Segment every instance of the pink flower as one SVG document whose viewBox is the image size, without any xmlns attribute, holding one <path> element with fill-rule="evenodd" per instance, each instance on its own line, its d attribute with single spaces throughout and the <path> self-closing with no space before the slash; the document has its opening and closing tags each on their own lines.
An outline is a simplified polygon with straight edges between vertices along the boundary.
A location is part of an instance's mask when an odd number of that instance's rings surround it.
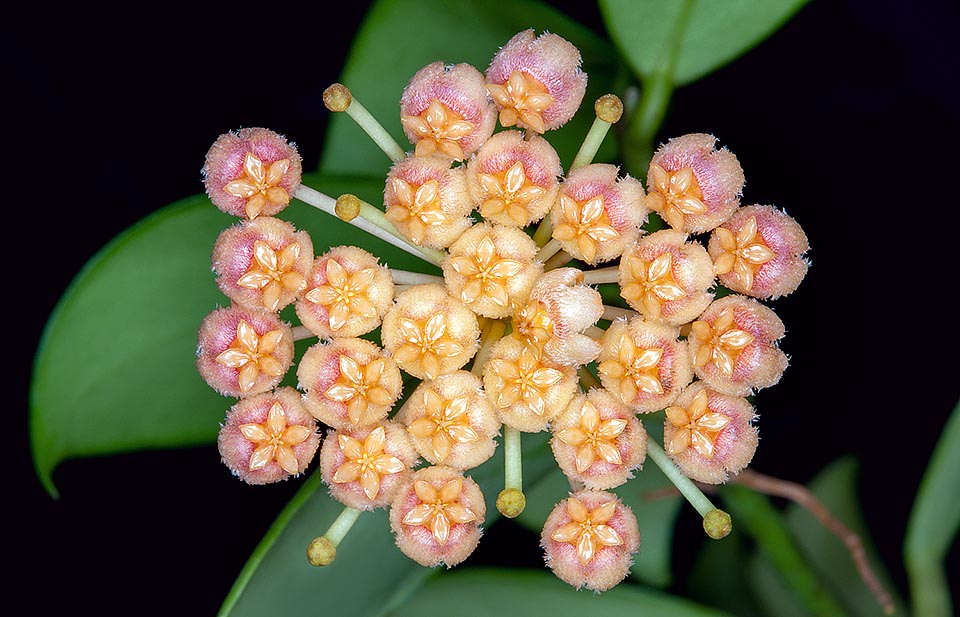
<svg viewBox="0 0 960 617">
<path fill-rule="evenodd" d="M 537 36 L 532 28 L 516 34 L 497 52 L 486 71 L 487 88 L 500 111 L 500 122 L 504 127 L 516 125 L 541 133 L 558 128 L 570 120 L 579 107 L 586 90 L 587 75 L 580 70 L 581 59 L 579 51 L 573 44 L 556 34 L 546 33 Z"/>
</svg>

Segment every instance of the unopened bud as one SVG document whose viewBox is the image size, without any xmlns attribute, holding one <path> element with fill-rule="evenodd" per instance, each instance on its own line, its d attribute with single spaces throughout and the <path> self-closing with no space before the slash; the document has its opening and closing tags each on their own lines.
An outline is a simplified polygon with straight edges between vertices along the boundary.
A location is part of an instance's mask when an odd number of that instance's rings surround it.
<svg viewBox="0 0 960 617">
<path fill-rule="evenodd" d="M 348 88 L 342 84 L 338 83 L 334 83 L 323 92 L 323 101 L 328 110 L 335 112 L 343 112 L 349 107 L 352 102 L 352 97 Z"/>
<path fill-rule="evenodd" d="M 512 488 L 508 488 L 500 492 L 496 501 L 496 506 L 499 512 L 504 516 L 508 518 L 514 518 L 521 514 L 525 508 L 526 501 L 524 493 L 520 489 Z"/>
<path fill-rule="evenodd" d="M 336 547 L 329 539 L 324 536 L 320 536 L 311 541 L 306 551 L 308 559 L 311 565 L 318 567 L 326 566 L 330 564 L 334 561 L 336 554 Z"/>
<path fill-rule="evenodd" d="M 716 540 L 726 537 L 732 530 L 732 520 L 729 514 L 722 510 L 718 509 L 714 509 L 707 513 L 703 519 L 703 526 L 704 530 L 709 537 Z"/>
<path fill-rule="evenodd" d="M 595 112 L 598 118 L 605 122 L 612 124 L 618 122 L 622 115 L 623 111 L 623 104 L 620 98 L 613 94 L 606 94 L 597 99 L 594 106 Z"/>
<path fill-rule="evenodd" d="M 342 194 L 336 201 L 335 208 L 335 212 L 338 217 L 347 222 L 351 221 L 359 215 L 361 204 L 359 198 L 351 194 Z"/>
</svg>

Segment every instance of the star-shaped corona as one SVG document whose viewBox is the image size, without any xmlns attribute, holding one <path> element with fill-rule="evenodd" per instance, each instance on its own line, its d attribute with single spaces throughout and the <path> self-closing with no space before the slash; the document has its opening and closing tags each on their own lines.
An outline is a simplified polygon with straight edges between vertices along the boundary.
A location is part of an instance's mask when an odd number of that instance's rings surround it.
<svg viewBox="0 0 960 617">
<path fill-rule="evenodd" d="M 409 115 L 401 117 L 401 121 L 405 129 L 416 137 L 415 156 L 429 156 L 439 151 L 457 161 L 464 159 L 464 153 L 458 142 L 475 130 L 474 124 L 465 120 L 458 114 L 451 110 L 435 98 L 424 112 L 416 116 Z"/>
<path fill-rule="evenodd" d="M 581 204 L 566 195 L 560 195 L 560 216 L 554 229 L 554 237 L 562 242 L 575 243 L 577 250 L 584 260 L 591 263 L 595 261 L 598 244 L 618 237 L 619 233 L 612 227 L 604 209 L 604 201 L 602 196 L 595 196 Z"/>
<path fill-rule="evenodd" d="M 404 463 L 397 457 L 384 452 L 386 437 L 384 427 L 377 426 L 363 441 L 345 434 L 338 434 L 337 443 L 346 460 L 337 470 L 331 479 L 335 483 L 340 484 L 358 481 L 368 499 L 373 500 L 377 498 L 381 484 L 381 478 L 386 475 L 396 474 L 406 469 Z"/>
<path fill-rule="evenodd" d="M 434 390 L 428 389 L 424 391 L 424 403 L 426 416 L 415 421 L 409 425 L 409 430 L 415 437 L 430 438 L 433 456 L 438 463 L 443 463 L 450 453 L 453 444 L 474 442 L 479 439 L 478 433 L 470 426 L 467 414 L 468 398 L 464 396 L 445 401 Z"/>
<path fill-rule="evenodd" d="M 328 322 L 330 330 L 335 332 L 341 329 L 353 314 L 367 320 L 376 317 L 377 310 L 367 297 L 366 292 L 374 281 L 376 271 L 372 268 L 362 269 L 349 276 L 344 268 L 335 259 L 328 259 L 325 264 L 327 284 L 314 287 L 304 296 L 308 301 L 324 306 L 329 312 Z"/>
<path fill-rule="evenodd" d="M 689 407 L 670 406 L 665 411 L 666 417 L 677 429 L 667 445 L 667 452 L 673 456 L 690 447 L 694 448 L 701 456 L 712 458 L 714 451 L 714 443 L 717 433 L 729 423 L 730 419 L 722 414 L 708 411 L 706 390 L 701 390 L 694 398 Z"/>
<path fill-rule="evenodd" d="M 552 533 L 550 537 L 555 541 L 567 543 L 574 545 L 579 559 L 582 564 L 586 564 L 590 562 L 598 551 L 605 547 L 619 546 L 623 544 L 623 540 L 618 532 L 612 527 L 606 524 L 613 515 L 616 509 L 616 502 L 612 501 L 607 502 L 592 510 L 588 509 L 586 505 L 577 498 L 571 497 L 566 500 L 567 515 L 573 520 Z"/>
<path fill-rule="evenodd" d="M 231 195 L 247 200 L 245 206 L 247 217 L 253 219 L 262 213 L 270 205 L 284 205 L 289 202 L 290 196 L 284 188 L 279 185 L 284 175 L 290 167 L 290 159 L 282 159 L 274 162 L 267 167 L 258 157 L 251 153 L 247 153 L 244 160 L 243 176 L 226 184 L 222 189 Z"/>
<path fill-rule="evenodd" d="M 701 342 L 693 362 L 695 367 L 702 367 L 709 363 L 714 364 L 726 377 L 731 377 L 741 350 L 748 346 L 754 339 L 753 335 L 746 331 L 738 328 L 734 322 L 734 311 L 731 307 L 720 312 L 712 324 L 701 320 L 693 322 L 690 332 Z"/>
<path fill-rule="evenodd" d="M 254 260 L 249 270 L 235 282 L 239 287 L 262 290 L 264 307 L 272 311 L 278 310 L 283 290 L 287 290 L 297 294 L 305 284 L 304 276 L 295 269 L 301 250 L 299 243 L 293 243 L 287 246 L 278 253 L 265 242 L 257 240 L 254 244 Z"/>
<path fill-rule="evenodd" d="M 403 524 L 408 525 L 428 527 L 438 543 L 442 545 L 448 541 L 451 524 L 463 524 L 472 522 L 477 518 L 476 514 L 459 501 L 463 485 L 463 480 L 457 478 L 447 482 L 438 490 L 428 483 L 422 480 L 414 482 L 414 489 L 421 503 L 409 511 L 402 519 Z"/>
<path fill-rule="evenodd" d="M 370 404 L 385 406 L 391 405 L 397 396 L 380 383 L 388 366 L 388 360 L 384 358 L 376 358 L 364 366 L 346 354 L 339 357 L 340 376 L 336 383 L 323 392 L 323 396 L 333 401 L 346 403 L 348 415 L 352 424 L 360 424 Z"/>
<path fill-rule="evenodd" d="M 745 292 L 749 292 L 753 286 L 753 282 L 757 269 L 762 265 L 774 259 L 776 255 L 763 241 L 757 234 L 757 222 L 755 217 L 751 217 L 736 234 L 722 227 L 718 227 L 715 232 L 723 251 L 717 258 L 715 262 L 715 273 L 720 275 L 732 272 L 740 288 Z"/>
<path fill-rule="evenodd" d="M 239 369 L 238 382 L 241 392 L 246 393 L 251 391 L 261 373 L 271 377 L 277 377 L 283 374 L 284 367 L 275 354 L 283 338 L 283 332 L 279 330 L 272 330 L 260 336 L 251 324 L 241 319 L 237 327 L 235 340 L 231 346 L 216 357 L 216 362 L 226 367 Z"/>
<path fill-rule="evenodd" d="M 674 172 L 668 172 L 658 165 L 652 163 L 649 174 L 650 191 L 646 198 L 646 207 L 660 214 L 667 223 L 675 229 L 682 229 L 684 225 L 684 216 L 706 213 L 706 207 L 702 201 L 703 195 L 692 169 L 686 167 Z"/>
<path fill-rule="evenodd" d="M 243 436 L 257 446 L 250 458 L 249 470 L 254 471 L 262 468 L 272 461 L 276 461 L 284 470 L 291 474 L 298 473 L 299 465 L 292 447 L 298 445 L 307 439 L 313 431 L 308 427 L 294 424 L 288 425 L 285 411 L 280 402 L 275 402 L 271 408 L 266 422 L 242 424 L 239 429 Z"/>
</svg>

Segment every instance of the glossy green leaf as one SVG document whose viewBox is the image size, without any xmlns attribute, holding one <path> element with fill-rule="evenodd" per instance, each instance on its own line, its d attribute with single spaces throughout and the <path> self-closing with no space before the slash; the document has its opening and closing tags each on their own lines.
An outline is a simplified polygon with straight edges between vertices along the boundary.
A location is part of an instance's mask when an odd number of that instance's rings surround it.
<svg viewBox="0 0 960 617">
<path fill-rule="evenodd" d="M 914 615 L 950 615 L 952 602 L 943 566 L 943 562 L 960 526 L 960 502 L 957 498 L 957 492 L 960 487 L 960 403 L 957 404 L 946 424 L 923 477 L 908 524 L 904 552 L 911 588 L 911 599 Z"/>
<path fill-rule="evenodd" d="M 623 583 L 601 594 L 585 591 L 577 591 L 548 572 L 530 569 L 467 568 L 441 574 L 431 579 L 407 601 L 389 613 L 388 617 L 488 617 L 492 615 L 549 615 L 553 617 L 583 617 L 587 615 L 601 615 L 605 617 L 627 617 L 665 615 L 673 617 L 695 617 L 719 616 L 727 614 L 694 603 L 685 599 Z"/>
<path fill-rule="evenodd" d="M 772 34 L 809 0 L 679 0 L 672 2 L 653 0 L 600 0 L 600 6 L 611 37 L 635 73 L 642 79 L 661 69 L 674 36 L 681 35 L 671 77 L 674 85 L 681 85 L 697 80 L 740 56 Z"/>
<path fill-rule="evenodd" d="M 703 536 L 702 544 L 692 568 L 684 583 L 683 591 L 684 595 L 698 602 L 724 610 L 737 615 L 757 615 L 758 610 L 751 597 L 744 572 L 744 565 L 748 563 L 752 555 L 748 551 L 743 533 L 735 523 L 733 531 L 719 542 Z"/>
<path fill-rule="evenodd" d="M 865 617 L 883 614 L 880 606 L 861 578 L 851 557 L 842 540 L 826 528 L 805 509 L 792 503 L 785 511 L 785 523 L 796 546 L 819 580 L 848 614 Z M 906 614 L 903 604 L 878 556 L 858 505 L 857 482 L 858 465 L 855 459 L 848 457 L 835 461 L 821 471 L 810 483 L 808 487 L 833 515 L 860 537 L 869 565 L 885 588 L 892 596 L 898 615 Z M 768 559 L 761 557 L 750 564 L 750 581 L 759 603 L 768 608 L 776 607 L 777 614 L 805 614 L 792 593 L 775 571 Z"/>
<path fill-rule="evenodd" d="M 497 50 L 519 31 L 533 27 L 539 32 L 547 30 L 563 36 L 579 47 L 583 60 L 583 69 L 589 76 L 588 89 L 580 112 L 569 124 L 546 135 L 567 165 L 572 161 L 594 118 L 592 101 L 610 90 L 617 61 L 615 52 L 605 40 L 552 8 L 530 0 L 500 0 L 494 4 L 470 2 L 419 2 L 415 0 L 380 0 L 373 5 L 355 39 L 340 80 L 394 137 L 403 149 L 411 149 L 399 122 L 399 102 L 404 87 L 417 70 L 430 63 L 441 60 L 452 64 L 466 62 L 484 71 Z M 320 167 L 323 172 L 383 175 L 391 162 L 346 114 L 336 114 L 331 119 Z M 596 160 L 609 160 L 614 150 L 611 136 Z"/>
<path fill-rule="evenodd" d="M 145 448 L 179 447 L 212 442 L 231 400 L 219 396 L 201 380 L 195 366 L 196 333 L 203 316 L 227 301 L 218 290 L 210 266 L 211 249 L 219 233 L 237 220 L 220 212 L 201 194 L 169 206 L 133 226 L 101 250 L 77 275 L 50 318 L 35 359 L 30 402 L 30 431 L 35 467 L 46 488 L 54 495 L 53 469 L 64 458 L 107 454 Z M 437 272 L 433 267 L 355 228 L 296 201 L 280 215 L 310 232 L 318 254 L 330 246 L 347 243 L 363 245 L 397 267 Z M 374 201 L 382 190 L 382 180 L 326 179 L 310 176 L 305 183 L 334 195 L 349 191 Z"/>
<path fill-rule="evenodd" d="M 436 570 L 422 567 L 402 554 L 395 545 L 386 512 L 382 510 L 363 513 L 338 548 L 335 563 L 323 568 L 312 567 L 306 560 L 305 549 L 314 537 L 322 535 L 344 507 L 330 498 L 314 472 L 273 525 L 252 555 L 220 611 L 220 615 L 233 617 L 270 615 L 274 617 L 302 615 L 306 607 L 317 607 L 325 615 L 382 615 L 405 599 Z M 503 485 L 503 456 L 501 447 L 490 461 L 466 473 L 480 484 L 487 505 L 486 528 L 500 517 L 494 505 L 496 498 Z M 549 450 L 545 434 L 523 436 L 524 479 L 534 486 L 555 465 Z"/>
<path fill-rule="evenodd" d="M 678 494 L 665 496 L 658 493 L 664 489 L 668 489 L 673 486 L 654 463 L 648 461 L 632 480 L 613 490 L 632 510 L 637 518 L 642 540 L 641 549 L 631 570 L 631 576 L 648 584 L 664 587 L 671 583 L 672 577 L 670 569 L 673 529 L 679 511 L 684 502 Z M 517 521 L 539 534 L 546 518 L 555 505 L 569 494 L 570 486 L 567 477 L 556 468 L 541 482 L 534 487 L 525 489 L 527 506 Z M 643 424 L 655 439 L 662 439 L 662 414 L 656 414 L 660 421 L 652 420 Z"/>
<path fill-rule="evenodd" d="M 854 615 L 878 615 L 879 605 L 862 580 L 842 540 L 827 529 L 805 509 L 792 503 L 786 511 L 786 521 L 798 547 L 839 601 Z M 834 516 L 860 537 L 865 551 L 866 559 L 886 590 L 893 595 L 898 614 L 905 615 L 904 605 L 897 594 L 872 541 L 859 506 L 858 483 L 858 463 L 853 457 L 838 459 L 822 470 L 807 486 L 824 504 Z"/>
</svg>

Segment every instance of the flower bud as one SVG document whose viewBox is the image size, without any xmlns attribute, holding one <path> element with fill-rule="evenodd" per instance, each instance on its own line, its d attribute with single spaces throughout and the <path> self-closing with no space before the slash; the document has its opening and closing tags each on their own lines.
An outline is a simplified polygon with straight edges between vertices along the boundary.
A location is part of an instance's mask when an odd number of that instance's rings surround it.
<svg viewBox="0 0 960 617">
<path fill-rule="evenodd" d="M 578 382 L 576 371 L 572 366 L 563 366 L 555 363 L 545 356 L 537 346 L 510 334 L 497 342 L 491 350 L 491 354 L 483 373 L 484 387 L 491 401 L 500 413 L 502 423 L 517 430 L 527 432 L 538 432 L 544 430 L 549 422 L 564 409 L 576 391 Z"/>
<path fill-rule="evenodd" d="M 499 433 L 500 422 L 490 401 L 482 389 L 480 379 L 468 371 L 457 371 L 431 380 L 422 382 L 412 394 L 395 419 L 407 426 L 414 445 L 420 455 L 434 465 L 443 465 L 462 470 L 473 468 L 490 458 L 496 449 L 495 436 Z"/>
<path fill-rule="evenodd" d="M 376 425 L 330 431 L 321 448 L 320 457 L 321 477 L 328 486 L 332 497 L 345 505 L 361 510 L 370 510 L 388 506 L 399 490 L 408 483 L 418 458 L 404 427 L 392 421 L 388 421 Z"/>
<path fill-rule="evenodd" d="M 476 313 L 491 318 L 501 318 L 512 314 L 515 305 L 525 303 L 534 282 L 543 272 L 543 265 L 535 260 L 538 248 L 535 242 L 520 229 L 485 223 L 479 223 L 471 228 L 449 247 L 449 256 L 443 261 L 443 272 L 447 290 Z"/>
<path fill-rule="evenodd" d="M 526 141 L 520 131 L 503 131 L 488 139 L 468 164 L 468 176 L 472 198 L 479 206 L 480 214 L 488 221 L 508 226 L 523 227 L 541 220 L 549 210 L 555 199 L 559 188 L 558 178 L 563 173 L 558 154 L 547 140 L 537 135 Z"/>
<path fill-rule="evenodd" d="M 619 266 L 619 281 L 622 297 L 647 320 L 658 321 L 677 326 L 690 322 L 702 313 L 713 299 L 713 294 L 707 291 L 713 284 L 715 279 L 709 255 L 699 242 L 688 242 L 685 234 L 676 230 L 664 229 L 645 237 L 624 252 Z"/>
<path fill-rule="evenodd" d="M 397 296 L 395 303 L 384 316 L 381 331 L 383 345 L 402 369 L 415 377 L 433 379 L 461 368 L 473 357 L 477 350 L 480 331 L 476 315 L 462 303 L 448 294 L 443 286 L 436 284 L 414 285 Z"/>
<path fill-rule="evenodd" d="M 296 231 L 292 224 L 273 217 L 261 216 L 254 220 L 243 221 L 224 230 L 215 243 L 212 260 L 213 270 L 217 275 L 217 284 L 221 291 L 236 304 L 260 308 L 276 312 L 293 302 L 304 288 L 306 278 L 313 261 L 313 244 L 307 231 Z"/>
<path fill-rule="evenodd" d="M 301 403 L 299 394 L 292 387 L 280 389 L 241 400 L 229 410 L 218 436 L 218 448 L 224 463 L 235 475 L 248 484 L 263 484 L 275 482 L 304 472 L 312 460 L 320 444 L 320 438 L 315 420 L 308 414 Z"/>
<path fill-rule="evenodd" d="M 393 281 L 389 270 L 380 264 L 375 256 L 362 249 L 352 246 L 338 246 L 316 259 L 306 279 L 305 290 L 296 304 L 296 312 L 303 325 L 322 338 L 343 337 L 355 337 L 370 332 L 380 325 L 381 319 L 392 303 L 394 291 Z"/>
<path fill-rule="evenodd" d="M 598 592 L 610 589 L 626 577 L 635 554 L 640 549 L 640 535 L 636 519 L 631 510 L 612 493 L 586 490 L 574 493 L 560 502 L 546 519 L 541 536 L 541 545 L 544 549 L 546 565 L 562 580 L 578 589 L 583 587 Z"/>
<path fill-rule="evenodd" d="M 469 215 L 474 205 L 469 193 L 465 169 L 461 167 L 450 169 L 448 160 L 438 157 L 408 157 L 393 165 L 388 174 L 384 192 L 385 216 L 396 227 L 398 231 L 415 244 L 437 249 L 446 248 L 474 223 Z"/>
<path fill-rule="evenodd" d="M 372 425 L 385 418 L 402 392 L 402 379 L 396 363 L 372 342 L 356 338 L 340 338 L 326 344 L 321 342 L 310 347 L 304 354 L 297 368 L 298 382 L 305 391 L 304 403 L 311 414 L 323 423 L 335 428 Z"/>
<path fill-rule="evenodd" d="M 715 270 L 722 284 L 736 292 L 759 298 L 773 299 L 792 293 L 798 286 L 806 274 L 809 264 L 803 254 L 810 248 L 806 236 L 799 224 L 791 217 L 772 206 L 753 205 L 738 209 L 727 222 L 713 231 L 709 243 L 709 252 L 714 261 Z"/>
<path fill-rule="evenodd" d="M 591 164 L 572 171 L 561 184 L 559 197 L 552 207 L 553 238 L 559 240 L 563 249 L 572 256 L 592 265 L 613 259 L 621 255 L 626 248 L 637 240 L 641 226 L 647 219 L 647 209 L 644 205 L 644 191 L 641 183 L 628 175 L 618 179 L 616 166 L 608 164 Z"/>
<path fill-rule="evenodd" d="M 628 321 L 620 319 L 613 322 L 602 339 L 602 350 L 599 356 L 598 372 L 604 387 L 637 412 L 648 413 L 662 409 L 674 401 L 684 387 L 692 381 L 693 374 L 686 343 L 679 340 L 679 328 L 644 320 L 641 316 Z"/>
<path fill-rule="evenodd" d="M 283 136 L 264 128 L 247 128 L 224 134 L 217 139 L 208 151 L 202 172 L 206 191 L 213 204 L 226 213 L 251 219 L 261 215 L 272 216 L 284 209 L 300 184 L 302 169 L 301 158 L 293 144 L 286 141 Z"/>
<path fill-rule="evenodd" d="M 599 343 L 581 332 L 595 324 L 603 314 L 602 298 L 596 290 L 583 283 L 583 272 L 574 268 L 557 268 L 546 273 L 537 280 L 531 290 L 529 302 L 515 313 L 513 323 L 515 332 L 521 339 L 541 347 L 551 361 L 567 366 L 587 364 L 595 358 L 601 349 Z"/>
<path fill-rule="evenodd" d="M 605 390 L 593 388 L 585 395 L 577 394 L 567 407 L 552 424 L 551 448 L 562 471 L 573 481 L 580 481 L 587 489 L 596 490 L 609 489 L 623 484 L 633 476 L 633 470 L 640 468 L 646 456 L 646 432 L 636 417 L 634 411 L 625 405 L 616 397 Z"/>
<path fill-rule="evenodd" d="M 671 227 L 689 234 L 696 234 L 711 230 L 729 218 L 739 205 L 739 199 L 744 183 L 744 175 L 736 156 L 725 148 L 719 150 L 715 149 L 716 137 L 705 134 L 690 134 L 671 139 L 657 150 L 652 159 L 647 177 L 648 194 L 646 198 L 646 206 L 651 210 L 658 212 Z"/>
<path fill-rule="evenodd" d="M 443 563 L 449 568 L 465 560 L 477 546 L 482 532 L 481 526 L 485 516 L 484 496 L 476 482 L 454 469 L 444 466 L 432 466 L 416 471 L 409 482 L 399 490 L 390 508 L 390 523 L 397 545 L 404 554 L 423 566 L 433 567 Z"/>
<path fill-rule="evenodd" d="M 495 128 L 497 111 L 487 95 L 483 75 L 470 64 L 447 65 L 439 61 L 425 66 L 416 73 L 404 89 L 400 105 L 402 123 L 405 134 L 416 147 L 415 152 L 418 157 L 439 153 L 454 160 L 460 161 L 474 152 L 492 135 Z"/>
<path fill-rule="evenodd" d="M 747 396 L 760 389 L 777 384 L 788 363 L 786 355 L 778 348 L 776 342 L 785 334 L 783 323 L 772 310 L 755 300 L 741 295 L 730 295 L 713 302 L 693 325 L 688 339 L 690 356 L 696 375 L 714 389 L 735 396 Z"/>
<path fill-rule="evenodd" d="M 713 484 L 726 483 L 729 474 L 735 474 L 748 465 L 754 455 L 758 442 L 758 431 L 751 423 L 756 418 L 753 408 L 746 399 L 723 394 L 709 388 L 702 382 L 696 382 L 686 389 L 666 411 L 664 426 L 664 442 L 666 451 L 686 476 L 698 481 Z"/>
<path fill-rule="evenodd" d="M 226 308 L 220 308 L 207 315 L 201 324 L 198 335 L 197 364 L 200 374 L 211 387 L 224 396 L 247 397 L 265 392 L 277 386 L 293 361 L 294 345 L 292 328 L 286 323 L 281 321 L 275 313 L 233 305 Z"/>
<path fill-rule="evenodd" d="M 541 133 L 558 128 L 571 119 L 579 107 L 586 90 L 587 75 L 580 70 L 581 59 L 579 51 L 573 44 L 556 34 L 546 33 L 537 36 L 532 28 L 513 36 L 494 56 L 486 72 L 487 89 L 500 111 L 500 124 L 506 127 L 515 125 Z"/>
</svg>

